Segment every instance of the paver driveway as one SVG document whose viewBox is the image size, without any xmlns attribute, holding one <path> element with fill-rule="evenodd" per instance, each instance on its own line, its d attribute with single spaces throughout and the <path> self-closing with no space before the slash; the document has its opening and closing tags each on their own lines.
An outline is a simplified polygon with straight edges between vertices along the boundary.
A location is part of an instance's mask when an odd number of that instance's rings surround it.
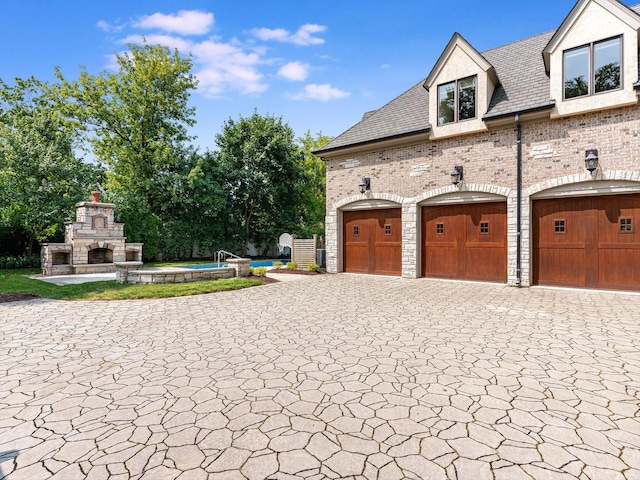
<svg viewBox="0 0 640 480">
<path fill-rule="evenodd" d="M 640 296 L 611 293 L 510 288 L 505 286 L 349 275 L 328 275 L 233 292 L 160 300 L 97 302 L 34 301 L 0 305 L 0 469 L 8 479 L 293 479 L 304 478 L 401 479 L 640 479 L 639 356 Z"/>
</svg>

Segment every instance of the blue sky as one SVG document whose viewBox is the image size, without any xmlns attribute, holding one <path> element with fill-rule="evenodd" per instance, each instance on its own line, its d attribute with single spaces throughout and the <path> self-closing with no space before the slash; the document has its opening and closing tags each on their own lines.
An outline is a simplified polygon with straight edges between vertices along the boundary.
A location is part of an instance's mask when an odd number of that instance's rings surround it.
<svg viewBox="0 0 640 480">
<path fill-rule="evenodd" d="M 430 70 L 454 32 L 458 32 L 481 52 L 523 38 L 557 28 L 574 5 L 572 0 L 538 0 L 534 2 L 463 0 L 448 2 L 430 0 L 306 1 L 153 0 L 102 0 L 0 0 L 1 9 L 0 22 L 0 78 L 11 84 L 14 78 L 33 76 L 41 80 L 54 81 L 54 67 L 59 66 L 66 78 L 77 79 L 79 65 L 84 65 L 89 73 L 96 74 L 113 64 L 113 53 L 125 51 L 127 42 L 139 42 L 142 34 L 149 42 L 162 43 L 194 56 L 194 72 L 201 81 L 191 100 L 196 107 L 197 125 L 190 132 L 198 137 L 194 143 L 203 148 L 215 149 L 214 137 L 227 119 L 251 115 L 256 108 L 259 114 L 282 117 L 300 137 L 307 131 L 336 136 L 358 121 L 365 112 L 379 108 L 427 76 Z"/>
</svg>

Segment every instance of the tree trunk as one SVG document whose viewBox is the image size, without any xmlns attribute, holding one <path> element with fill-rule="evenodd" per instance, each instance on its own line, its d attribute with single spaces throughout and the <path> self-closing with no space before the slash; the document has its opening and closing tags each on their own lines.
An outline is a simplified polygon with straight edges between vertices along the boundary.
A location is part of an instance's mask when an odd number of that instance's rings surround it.
<svg viewBox="0 0 640 480">
<path fill-rule="evenodd" d="M 247 255 L 248 245 L 249 241 L 250 225 L 250 220 L 252 216 L 252 215 L 251 211 L 246 211 L 245 214 L 245 229 L 243 242 L 241 256 L 244 257 Z"/>
<path fill-rule="evenodd" d="M 30 257 L 32 256 L 33 244 L 35 240 L 34 236 L 33 234 L 29 234 L 28 240 L 25 252 L 26 257 Z"/>
</svg>

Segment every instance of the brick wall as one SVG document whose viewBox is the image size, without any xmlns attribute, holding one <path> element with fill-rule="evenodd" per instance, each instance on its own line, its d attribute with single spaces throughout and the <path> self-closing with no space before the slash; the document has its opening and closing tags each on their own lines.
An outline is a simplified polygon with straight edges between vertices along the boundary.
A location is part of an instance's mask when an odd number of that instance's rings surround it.
<svg viewBox="0 0 640 480">
<path fill-rule="evenodd" d="M 506 197 L 508 212 L 508 284 L 515 284 L 517 279 L 516 190 L 516 129 L 515 124 L 483 133 L 408 145 L 327 159 L 327 271 L 334 272 L 341 271 L 341 218 L 339 210 L 349 204 L 362 199 L 358 186 L 362 177 L 371 177 L 371 191 L 365 196 L 369 199 L 393 200 L 402 207 L 403 233 L 402 274 L 410 279 L 418 276 L 420 246 L 417 203 L 436 195 L 456 193 L 457 188 L 452 185 L 450 175 L 455 165 L 464 165 L 464 185 L 461 190 L 483 192 Z M 531 251 L 530 222 L 531 194 L 554 187 L 593 180 L 613 181 L 628 180 L 637 183 L 640 192 L 640 105 L 601 112 L 589 113 L 561 119 L 522 123 L 523 191 L 522 204 L 522 285 L 529 285 Z M 591 177 L 584 165 L 585 152 L 597 148 L 601 167 L 597 177 Z"/>
<path fill-rule="evenodd" d="M 406 197 L 415 197 L 426 191 L 451 184 L 450 174 L 455 165 L 463 165 L 466 183 L 497 185 L 515 189 L 516 181 L 516 130 L 515 125 L 482 133 L 350 155 L 327 160 L 327 211 L 331 210 L 335 203 L 346 197 L 357 193 L 361 177 L 370 177 L 372 191 L 389 193 Z M 583 173 L 585 150 L 597 148 L 602 170 L 638 170 L 640 166 L 640 106 L 586 114 L 561 119 L 522 124 L 523 189 L 550 178 Z"/>
</svg>

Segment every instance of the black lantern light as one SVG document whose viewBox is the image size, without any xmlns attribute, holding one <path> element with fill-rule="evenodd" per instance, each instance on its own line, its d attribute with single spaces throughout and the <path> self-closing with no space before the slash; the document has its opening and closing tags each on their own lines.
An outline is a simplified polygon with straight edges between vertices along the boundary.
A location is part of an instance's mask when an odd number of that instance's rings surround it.
<svg viewBox="0 0 640 480">
<path fill-rule="evenodd" d="M 370 190 L 370 178 L 368 177 L 363 177 L 360 183 L 359 182 L 359 187 L 360 193 L 364 194 L 365 192 Z"/>
<path fill-rule="evenodd" d="M 598 152 L 597 149 L 589 149 L 591 150 L 586 150 L 585 155 L 585 166 L 587 170 L 591 173 L 597 169 L 599 164 Z"/>
<path fill-rule="evenodd" d="M 454 170 L 451 174 L 452 182 L 454 185 L 458 185 L 463 179 L 463 166 L 456 166 L 455 165 Z"/>
</svg>

